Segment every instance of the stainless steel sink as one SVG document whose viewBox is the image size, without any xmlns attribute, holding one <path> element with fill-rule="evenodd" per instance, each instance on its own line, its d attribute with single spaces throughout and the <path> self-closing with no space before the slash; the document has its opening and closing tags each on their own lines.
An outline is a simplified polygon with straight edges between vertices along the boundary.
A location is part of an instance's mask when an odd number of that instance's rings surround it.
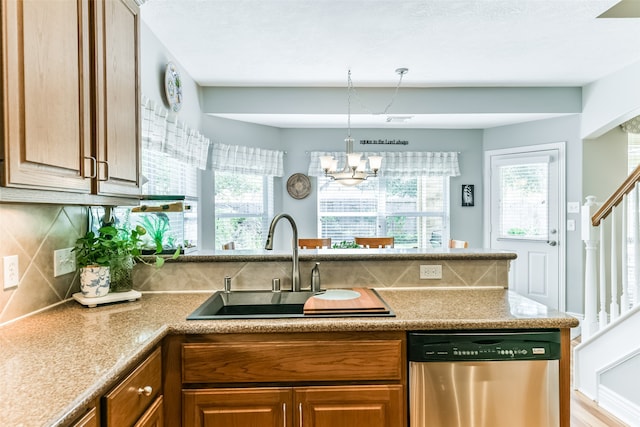
<svg viewBox="0 0 640 427">
<path fill-rule="evenodd" d="M 308 291 L 293 292 L 289 291 L 274 292 L 266 291 L 235 291 L 229 292 L 217 291 L 188 316 L 187 320 L 243 319 L 274 318 L 328 317 L 392 317 L 396 315 L 391 311 L 387 313 L 349 313 L 304 315 L 304 305 L 308 298 L 313 297 L 315 293 Z M 331 290 L 326 292 L 331 295 Z"/>
<path fill-rule="evenodd" d="M 217 291 L 192 313 L 188 316 L 187 320 L 225 319 L 242 318 L 271 318 L 304 317 L 303 309 L 306 300 L 314 294 L 310 292 L 283 292 L 259 291 L 233 291 L 228 293 Z"/>
</svg>

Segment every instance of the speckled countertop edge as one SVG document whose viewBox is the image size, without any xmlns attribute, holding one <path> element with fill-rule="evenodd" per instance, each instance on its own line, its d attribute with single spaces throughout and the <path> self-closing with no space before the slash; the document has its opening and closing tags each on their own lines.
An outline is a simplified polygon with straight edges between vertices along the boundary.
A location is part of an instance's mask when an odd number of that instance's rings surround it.
<svg viewBox="0 0 640 427">
<path fill-rule="evenodd" d="M 436 329 L 570 328 L 578 325 L 576 318 L 552 310 L 505 290 L 493 289 L 378 289 L 397 317 L 258 319 L 242 320 L 187 321 L 186 316 L 198 307 L 212 293 L 145 293 L 139 301 L 88 308 L 71 301 L 0 328 L 0 413 L 0 423 L 3 427 L 16 426 L 60 426 L 78 417 L 85 406 L 106 392 L 168 334 L 239 333 L 423 330 Z"/>
<path fill-rule="evenodd" d="M 436 249 L 432 250 L 391 248 L 389 249 L 327 249 L 299 250 L 299 259 L 303 261 L 313 260 L 324 261 L 354 261 L 373 260 L 377 261 L 408 260 L 509 260 L 516 259 L 517 253 L 487 249 Z M 291 259 L 291 251 L 251 251 L 235 250 L 233 251 L 215 251 L 181 255 L 177 260 L 167 259 L 167 262 L 259 262 L 285 261 Z"/>
</svg>

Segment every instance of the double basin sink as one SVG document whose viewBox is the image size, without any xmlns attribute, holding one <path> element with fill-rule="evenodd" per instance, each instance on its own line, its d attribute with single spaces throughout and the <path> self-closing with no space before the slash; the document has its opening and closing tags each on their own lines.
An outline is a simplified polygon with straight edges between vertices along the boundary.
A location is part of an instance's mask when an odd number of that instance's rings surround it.
<svg viewBox="0 0 640 427">
<path fill-rule="evenodd" d="M 187 317 L 187 320 L 241 319 L 262 318 L 292 318 L 313 317 L 304 314 L 304 306 L 308 299 L 313 297 L 328 300 L 340 300 L 355 299 L 361 295 L 357 292 L 349 290 L 329 290 L 325 292 L 317 293 L 309 291 L 292 292 L 288 291 L 274 292 L 266 291 L 217 291 Z M 321 317 L 395 316 L 390 309 L 388 312 L 382 313 L 358 312 L 334 314 L 330 313 L 322 314 Z"/>
</svg>

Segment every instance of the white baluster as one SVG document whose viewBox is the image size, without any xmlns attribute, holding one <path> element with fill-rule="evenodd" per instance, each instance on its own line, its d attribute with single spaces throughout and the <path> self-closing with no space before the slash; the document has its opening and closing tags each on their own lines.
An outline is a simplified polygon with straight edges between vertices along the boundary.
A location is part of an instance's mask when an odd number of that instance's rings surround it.
<svg viewBox="0 0 640 427">
<path fill-rule="evenodd" d="M 605 235 L 604 233 L 606 220 L 601 220 L 599 227 L 600 244 L 599 263 L 599 304 L 600 308 L 599 313 L 599 327 L 600 329 L 604 328 L 607 324 L 606 299 L 606 255 Z"/>
<path fill-rule="evenodd" d="M 617 257 L 618 251 L 618 242 L 616 224 L 616 207 L 613 206 L 610 214 L 611 222 L 611 253 L 610 264 L 611 296 L 610 309 L 609 307 L 610 321 L 612 322 L 619 317 L 619 308 L 617 300 L 618 298 L 618 261 Z"/>
<path fill-rule="evenodd" d="M 592 224 L 591 219 L 598 207 L 594 196 L 587 196 L 586 201 L 581 210 L 581 227 L 582 239 L 585 245 L 585 277 L 584 300 L 584 319 L 581 330 L 583 342 L 598 331 L 598 325 L 596 317 L 597 309 L 597 273 L 596 254 L 599 240 L 597 230 Z"/>
<path fill-rule="evenodd" d="M 622 242 L 621 249 L 621 269 L 622 275 L 621 286 L 622 290 L 621 301 L 621 311 L 623 315 L 629 309 L 628 290 L 629 283 L 628 276 L 628 247 L 629 237 L 627 213 L 628 213 L 629 196 L 625 195 L 621 204 L 622 212 L 621 238 Z"/>
</svg>

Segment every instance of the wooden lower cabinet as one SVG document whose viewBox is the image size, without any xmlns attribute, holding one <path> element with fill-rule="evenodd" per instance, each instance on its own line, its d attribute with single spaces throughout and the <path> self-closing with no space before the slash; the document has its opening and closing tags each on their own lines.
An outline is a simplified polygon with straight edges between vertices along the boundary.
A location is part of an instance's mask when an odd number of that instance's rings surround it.
<svg viewBox="0 0 640 427">
<path fill-rule="evenodd" d="M 297 412 L 293 425 L 297 427 L 392 427 L 405 425 L 406 415 L 404 411 L 403 396 L 403 387 L 399 385 L 374 385 L 370 386 L 347 386 L 294 388 L 294 407 Z"/>
<path fill-rule="evenodd" d="M 79 419 L 71 424 L 70 427 L 99 427 L 99 419 L 97 409 L 96 407 L 93 407 L 83 416 Z"/>
<path fill-rule="evenodd" d="M 183 391 L 183 426 L 202 427 L 232 426 L 237 427 L 249 426 L 276 427 L 291 426 L 291 404 L 292 390 L 287 388 L 251 388 L 247 389 L 210 389 L 188 390 Z"/>
<path fill-rule="evenodd" d="M 165 425 L 188 427 L 388 427 L 407 427 L 406 338 L 403 331 L 366 332 L 349 332 L 240 333 L 170 336 L 163 341 L 163 389 L 165 401 Z"/>
<path fill-rule="evenodd" d="M 102 424 L 106 427 L 117 427 L 134 426 L 139 427 L 160 426 L 164 425 L 163 414 L 162 381 L 162 364 L 161 349 L 157 348 L 128 375 L 103 397 L 101 406 L 102 412 Z"/>
<path fill-rule="evenodd" d="M 134 425 L 134 427 L 163 427 L 164 425 L 163 398 L 161 394 L 138 420 Z"/>
<path fill-rule="evenodd" d="M 225 426 L 246 427 L 392 427 L 405 425 L 402 385 L 355 385 L 350 386 L 286 387 L 265 388 L 215 389 L 183 390 L 183 427 L 220 427 Z"/>
</svg>

